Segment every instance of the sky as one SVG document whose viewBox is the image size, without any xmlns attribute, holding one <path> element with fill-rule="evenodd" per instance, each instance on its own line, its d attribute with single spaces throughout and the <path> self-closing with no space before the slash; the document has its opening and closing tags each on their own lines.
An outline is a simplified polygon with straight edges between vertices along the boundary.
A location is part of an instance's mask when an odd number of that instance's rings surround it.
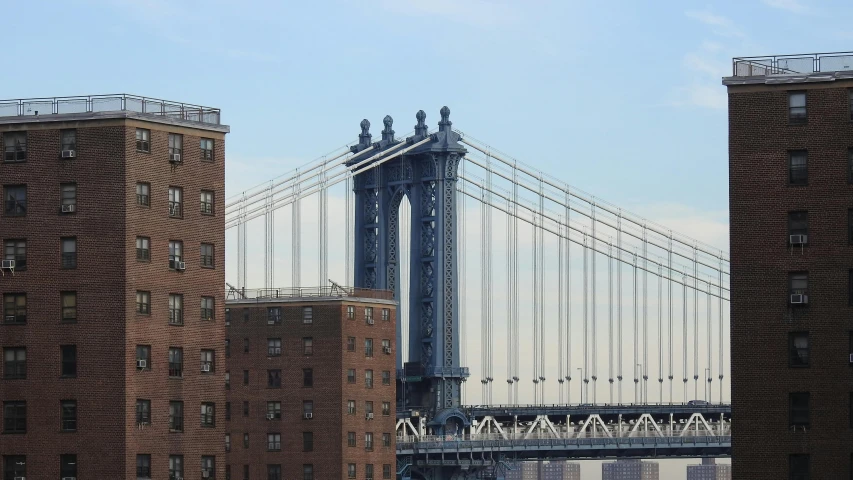
<svg viewBox="0 0 853 480">
<path fill-rule="evenodd" d="M 435 127 L 439 109 L 447 104 L 455 127 L 554 176 L 621 207 L 727 251 L 728 246 L 727 141 L 726 93 L 720 78 L 730 74 L 732 56 L 848 51 L 853 40 L 853 3 L 835 0 L 633 1 L 586 2 L 567 0 L 352 0 L 322 1 L 70 0 L 59 2 L 31 0 L 14 3 L 15 20 L 4 23 L 5 39 L 18 44 L 7 61 L 17 65 L 0 80 L 6 98 L 17 98 L 116 93 L 130 93 L 222 108 L 222 121 L 232 127 L 226 142 L 226 190 L 229 197 L 357 139 L 361 118 L 370 119 L 377 139 L 384 115 L 392 115 L 398 135 L 412 130 L 418 109 L 426 111 L 428 125 Z M 662 478 L 679 478 L 685 464 L 673 461 Z M 253 269 L 248 283 L 263 283 L 262 270 Z M 290 250 L 284 242 L 275 249 L 283 258 Z M 597 479 L 588 463 L 584 474 Z"/>
</svg>

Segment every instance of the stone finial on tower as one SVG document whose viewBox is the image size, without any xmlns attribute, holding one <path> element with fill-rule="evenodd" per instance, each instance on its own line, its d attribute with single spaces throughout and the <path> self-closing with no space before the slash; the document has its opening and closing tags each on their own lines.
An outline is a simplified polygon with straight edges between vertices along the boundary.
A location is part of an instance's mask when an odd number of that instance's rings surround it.
<svg viewBox="0 0 853 480">
<path fill-rule="evenodd" d="M 417 124 L 415 127 L 415 136 L 426 136 L 428 132 L 428 128 L 425 123 L 426 115 L 423 110 L 419 110 L 416 115 Z"/>
<path fill-rule="evenodd" d="M 369 132 L 370 127 L 370 123 L 367 119 L 363 119 L 360 124 L 361 129 L 361 133 L 359 136 L 359 144 L 366 147 L 371 145 L 371 135 Z"/>
<path fill-rule="evenodd" d="M 441 119 L 439 123 L 439 131 L 446 132 L 450 132 L 451 130 L 452 122 L 449 120 L 450 110 L 447 106 L 443 106 L 440 112 Z"/>
<path fill-rule="evenodd" d="M 382 141 L 394 142 L 394 130 L 392 130 L 393 119 L 390 115 L 386 115 L 383 120 L 384 128 L 382 132 Z"/>
</svg>

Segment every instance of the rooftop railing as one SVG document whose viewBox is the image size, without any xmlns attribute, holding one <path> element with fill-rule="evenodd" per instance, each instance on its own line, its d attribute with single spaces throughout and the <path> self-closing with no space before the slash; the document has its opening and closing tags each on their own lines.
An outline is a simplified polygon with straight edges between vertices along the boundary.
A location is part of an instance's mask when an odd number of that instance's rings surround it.
<svg viewBox="0 0 853 480">
<path fill-rule="evenodd" d="M 389 290 L 382 290 L 340 286 L 322 286 L 318 287 L 306 287 L 263 289 L 251 289 L 227 287 L 225 297 L 229 300 L 255 300 L 259 302 L 281 299 L 306 298 L 352 297 L 374 299 L 393 300 L 393 292 Z"/>
<path fill-rule="evenodd" d="M 20 99 L 0 100 L 0 118 L 5 117 L 44 116 L 44 115 L 127 111 L 168 117 L 196 122 L 220 125 L 220 109 L 126 94 L 111 94 L 104 95 Z"/>
<path fill-rule="evenodd" d="M 832 72 L 853 70 L 853 52 L 834 52 L 832 53 L 822 53 L 749 57 L 737 57 L 733 59 L 733 76 L 738 77 L 795 74 L 808 74 L 822 72 Z"/>
</svg>

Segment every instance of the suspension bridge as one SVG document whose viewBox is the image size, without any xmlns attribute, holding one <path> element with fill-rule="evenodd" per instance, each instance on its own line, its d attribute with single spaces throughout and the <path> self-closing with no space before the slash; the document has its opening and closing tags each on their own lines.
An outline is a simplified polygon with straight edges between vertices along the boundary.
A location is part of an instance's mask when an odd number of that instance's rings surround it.
<svg viewBox="0 0 853 480">
<path fill-rule="evenodd" d="M 384 117 L 380 140 L 373 142 L 369 122 L 363 119 L 357 142 L 345 145 L 311 163 L 226 199 L 226 243 L 237 258 L 229 258 L 229 282 L 242 289 L 262 275 L 265 289 L 280 287 L 276 270 L 290 272 L 290 287 L 334 281 L 360 288 L 391 290 L 400 304 L 397 333 L 397 431 L 398 475 L 403 478 L 497 478 L 507 461 L 529 458 L 566 458 L 720 456 L 729 455 L 731 410 L 728 404 L 728 363 L 729 260 L 726 252 L 652 222 L 566 184 L 452 127 L 449 108 L 443 107 L 437 129 L 427 128 L 425 112 L 417 111 L 415 131 L 396 137 L 391 116 Z"/>
</svg>

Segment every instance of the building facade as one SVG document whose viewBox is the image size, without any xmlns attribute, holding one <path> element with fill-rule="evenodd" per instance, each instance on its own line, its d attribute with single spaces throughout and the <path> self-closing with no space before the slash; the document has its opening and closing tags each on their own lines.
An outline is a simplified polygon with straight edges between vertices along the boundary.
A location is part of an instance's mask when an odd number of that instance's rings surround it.
<svg viewBox="0 0 853 480">
<path fill-rule="evenodd" d="M 659 480 L 659 466 L 658 462 L 648 461 L 642 461 L 638 459 L 620 459 L 614 462 L 604 462 L 602 465 L 602 480 Z"/>
<path fill-rule="evenodd" d="M 394 340 L 396 333 L 396 302 L 390 299 L 390 292 L 359 290 L 348 296 L 319 288 L 316 296 L 290 297 L 264 292 L 259 295 L 243 292 L 230 294 L 227 302 L 226 377 L 227 392 L 225 445 L 227 450 L 227 469 L 233 480 L 256 479 L 280 480 L 291 479 L 396 479 L 395 391 L 396 369 Z"/>
<path fill-rule="evenodd" d="M 687 466 L 687 480 L 732 480 L 732 474 L 731 465 L 717 464 L 714 458 L 703 458 L 701 465 L 691 465 Z"/>
<path fill-rule="evenodd" d="M 504 480 L 580 480 L 580 464 L 564 461 L 529 461 L 513 463 L 511 470 L 506 470 L 504 476 Z"/>
<path fill-rule="evenodd" d="M 4 420 L 0 444 L 3 478 L 202 478 L 224 478 L 223 424 L 220 410 L 224 405 L 224 369 L 215 368 L 224 340 L 224 137 L 229 127 L 220 124 L 218 110 L 126 96 L 0 102 L 0 133 L 5 152 L 0 167 L 4 201 L 0 219 L 4 247 L 0 283 L 3 305 L 0 340 L 4 360 L 0 389 Z"/>
<path fill-rule="evenodd" d="M 731 289 L 732 454 L 734 479 L 850 478 L 853 439 L 851 374 L 853 363 L 853 199 L 853 74 L 849 71 L 831 72 L 833 65 L 844 71 L 853 55 L 829 57 L 826 62 L 808 55 L 789 60 L 756 61 L 735 59 L 735 75 L 722 79 L 728 90 L 729 130 Z M 822 72 L 812 73 L 817 64 Z"/>
</svg>

